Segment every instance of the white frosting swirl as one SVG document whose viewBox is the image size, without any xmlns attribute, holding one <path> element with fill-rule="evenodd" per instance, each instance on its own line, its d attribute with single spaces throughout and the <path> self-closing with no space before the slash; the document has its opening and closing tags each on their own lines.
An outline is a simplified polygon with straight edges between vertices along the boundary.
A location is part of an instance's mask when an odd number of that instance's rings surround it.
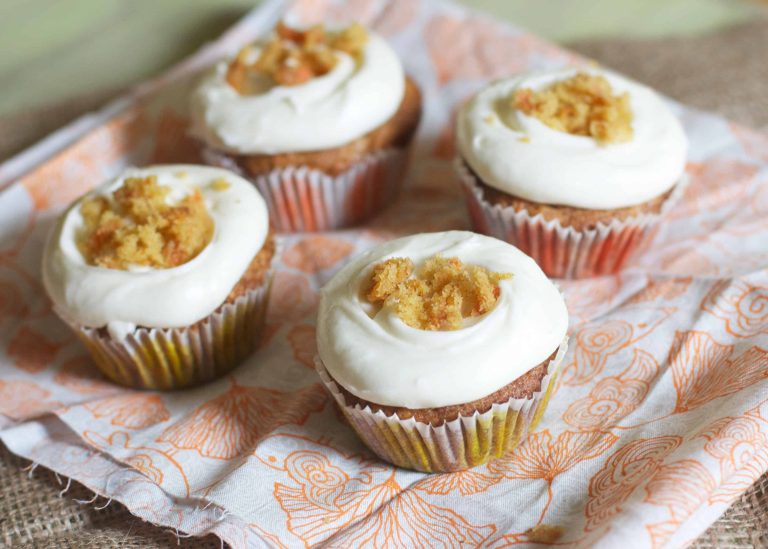
<svg viewBox="0 0 768 549">
<path fill-rule="evenodd" d="M 559 291 L 532 259 L 511 245 L 493 238 L 463 231 L 414 235 L 389 242 L 360 255 L 333 277 L 322 290 L 317 323 L 317 339 L 319 355 L 326 369 L 339 384 L 359 397 L 378 404 L 414 408 L 437 407 L 465 403 L 487 396 L 516 379 L 547 359 L 558 347 L 566 335 L 568 316 L 564 301 Z M 495 271 L 512 273 L 512 278 L 500 282 L 500 296 L 494 309 L 481 317 L 467 320 L 465 328 L 453 331 L 428 331 L 407 326 L 391 307 L 384 307 L 371 318 L 372 306 L 360 295 L 375 263 L 394 257 L 410 257 L 416 266 L 435 254 L 458 258 L 467 264 L 479 265 Z"/>
<path fill-rule="evenodd" d="M 486 184 L 507 193 L 533 202 L 593 209 L 612 209 L 636 205 L 659 196 L 674 186 L 683 174 L 687 151 L 687 139 L 679 121 L 653 90 L 610 72 L 584 68 L 580 70 L 605 76 L 617 94 L 628 92 L 633 113 L 633 138 L 630 142 L 601 145 L 591 137 L 574 135 L 552 129 L 539 120 L 515 110 L 510 99 L 517 89 L 526 88 L 537 90 L 574 75 L 576 68 L 548 72 L 527 74 L 498 81 L 483 89 L 462 108 L 458 118 L 457 139 L 462 157 Z"/>
<path fill-rule="evenodd" d="M 338 62 L 330 72 L 296 86 L 273 86 L 266 84 L 263 92 L 255 95 L 241 95 L 226 82 L 229 61 L 222 61 L 204 77 L 192 96 L 193 133 L 214 147 L 233 153 L 272 154 L 321 150 L 340 146 L 360 137 L 384 123 L 397 111 L 405 93 L 405 75 L 397 55 L 382 38 L 370 33 L 362 59 L 358 65 L 347 53 L 336 51 Z"/>
<path fill-rule="evenodd" d="M 226 170 L 192 165 L 168 165 L 129 170 L 74 203 L 61 217 L 49 236 L 43 258 L 43 281 L 57 311 L 67 319 L 85 327 L 107 327 L 115 338 L 133 331 L 137 326 L 163 328 L 188 326 L 207 316 L 220 306 L 264 243 L 268 230 L 268 217 L 264 200 L 250 183 Z M 86 197 L 101 195 L 111 200 L 111 193 L 122 185 L 125 178 L 157 176 L 158 184 L 172 188 L 167 199 L 170 204 L 176 203 L 196 189 L 200 190 L 214 224 L 212 239 L 195 258 L 179 266 L 166 269 L 143 267 L 127 270 L 112 269 L 89 265 L 76 246 L 76 233 L 84 225 L 79 206 Z M 217 191 L 210 183 L 221 178 L 230 185 Z"/>
</svg>

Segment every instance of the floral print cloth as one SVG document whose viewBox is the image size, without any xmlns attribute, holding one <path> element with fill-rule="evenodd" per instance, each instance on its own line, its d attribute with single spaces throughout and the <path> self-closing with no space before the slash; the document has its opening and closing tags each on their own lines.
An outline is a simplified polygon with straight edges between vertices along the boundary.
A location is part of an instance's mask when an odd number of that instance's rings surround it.
<svg viewBox="0 0 768 549">
<path fill-rule="evenodd" d="M 277 0 L 263 4 L 216 42 L 177 67 L 94 116 L 84 118 L 0 167 L 0 436 L 13 452 L 80 482 L 105 498 L 118 500 L 143 519 L 195 536 L 211 531 L 234 547 L 478 546 L 555 545 L 574 547 L 680 547 L 694 539 L 768 468 L 768 138 L 718 117 L 673 104 L 690 137 L 689 187 L 667 221 L 625 271 L 612 277 L 560 282 L 571 313 L 571 343 L 557 391 L 540 427 L 514 453 L 487 465 L 456 474 L 428 475 L 397 469 L 376 459 L 343 423 L 311 366 L 315 352 L 314 317 L 320 288 L 348 257 L 382 241 L 409 233 L 469 227 L 461 192 L 451 166 L 453 117 L 458 105 L 488 80 L 525 69 L 585 63 L 583 59 L 524 32 L 437 0 L 300 0 L 290 7 L 293 20 L 356 19 L 372 26 L 392 43 L 424 91 L 425 115 L 402 200 L 363 227 L 334 233 L 284 236 L 261 350 L 228 377 L 200 388 L 172 393 L 137 392 L 110 384 L 98 374 L 84 350 L 53 313 L 40 283 L 41 247 L 54 219 L 68 203 L 127 164 L 197 161 L 196 146 L 187 135 L 185 94 L 200 69 L 272 26 L 286 6 Z"/>
</svg>

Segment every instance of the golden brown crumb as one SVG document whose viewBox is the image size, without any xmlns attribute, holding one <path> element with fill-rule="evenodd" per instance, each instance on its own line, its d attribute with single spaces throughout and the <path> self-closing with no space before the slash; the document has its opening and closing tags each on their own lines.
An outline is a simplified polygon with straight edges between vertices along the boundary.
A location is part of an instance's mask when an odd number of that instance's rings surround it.
<svg viewBox="0 0 768 549">
<path fill-rule="evenodd" d="M 226 190 L 230 187 L 230 183 L 226 179 L 222 178 L 216 178 L 211 184 L 211 189 L 218 191 L 222 191 Z"/>
<path fill-rule="evenodd" d="M 412 261 L 407 258 L 392 258 L 374 265 L 368 287 L 366 297 L 372 304 L 380 306 L 387 304 L 393 305 L 399 317 L 409 326 L 427 330 L 455 330 L 461 328 L 465 318 L 480 316 L 490 311 L 495 305 L 500 292 L 498 284 L 501 280 L 510 278 L 512 274 L 492 272 L 483 267 L 463 264 L 458 258 L 447 258 L 437 255 L 425 261 L 421 269 L 416 273 Z"/>
<path fill-rule="evenodd" d="M 575 75 L 536 92 L 528 88 L 517 90 L 513 97 L 514 107 L 526 114 L 534 116 L 553 129 L 571 134 L 592 137 L 601 144 L 619 143 L 631 140 L 633 135 L 632 122 L 633 117 L 628 93 L 615 95 L 606 77 L 579 72 Z"/>
<path fill-rule="evenodd" d="M 337 32 L 328 32 L 323 25 L 316 25 L 304 31 L 291 28 L 280 21 L 275 30 L 275 36 L 265 45 L 257 59 L 252 61 L 254 50 L 252 45 L 245 46 L 228 68 L 227 82 L 241 93 L 248 93 L 250 77 L 260 74 L 266 75 L 279 85 L 290 86 L 301 84 L 317 76 L 321 76 L 333 69 L 338 61 L 334 51 L 345 52 L 359 61 L 368 38 L 367 30 L 357 23 Z"/>
<path fill-rule="evenodd" d="M 79 208 L 85 225 L 78 235 L 78 247 L 89 264 L 115 269 L 126 269 L 130 266 L 144 266 L 167 268 L 183 264 L 195 257 L 209 243 L 213 230 L 213 222 L 207 211 L 202 195 L 199 191 L 185 197 L 179 204 L 173 206 L 166 204 L 166 197 L 171 188 L 158 185 L 155 175 L 144 178 L 127 178 L 122 187 L 113 192 L 113 201 L 101 196 L 85 199 Z"/>
<path fill-rule="evenodd" d="M 554 543 L 562 537 L 563 533 L 563 528 L 559 526 L 555 526 L 544 524 L 540 524 L 530 529 L 525 532 L 527 539 L 532 542 L 546 544 Z"/>
</svg>

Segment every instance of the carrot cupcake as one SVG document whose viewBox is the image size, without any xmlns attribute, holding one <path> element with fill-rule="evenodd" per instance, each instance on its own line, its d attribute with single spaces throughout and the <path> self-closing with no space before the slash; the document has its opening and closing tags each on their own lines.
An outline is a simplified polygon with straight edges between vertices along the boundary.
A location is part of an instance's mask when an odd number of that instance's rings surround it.
<svg viewBox="0 0 768 549">
<path fill-rule="evenodd" d="M 568 69 L 541 73 L 532 73 L 497 81 L 482 90 L 461 109 L 456 126 L 460 158 L 457 163 L 476 230 L 512 242 L 534 258 L 550 277 L 583 277 L 617 272 L 672 203 L 684 177 L 688 141 L 679 121 L 653 90 L 607 71 Z"/>
<path fill-rule="evenodd" d="M 455 231 L 415 235 L 391 241 L 357 257 L 339 272 L 322 290 L 317 322 L 318 372 L 360 438 L 381 458 L 402 467 L 429 472 L 455 471 L 481 464 L 514 448 L 537 423 L 543 413 L 566 347 L 567 310 L 560 292 L 530 257 L 503 241 L 469 232 Z"/>
<path fill-rule="evenodd" d="M 274 241 L 270 234 L 266 204 L 250 183 L 224 169 L 187 165 L 168 165 L 129 170 L 75 202 L 60 218 L 47 242 L 43 258 L 43 282 L 58 315 L 69 324 L 89 350 L 102 372 L 117 383 L 140 388 L 175 389 L 208 381 L 231 369 L 254 349 L 263 321 L 271 278 Z"/>
<path fill-rule="evenodd" d="M 420 92 L 412 80 L 405 76 L 400 60 L 390 46 L 381 38 L 357 24 L 331 31 L 320 24 L 301 31 L 280 23 L 270 36 L 244 47 L 234 59 L 222 61 L 204 77 L 192 95 L 193 132 L 204 144 L 204 157 L 213 164 L 232 169 L 254 182 L 267 201 L 273 225 L 280 231 L 320 231 L 356 224 L 373 215 L 393 200 L 402 179 L 406 148 L 416 130 L 420 116 Z"/>
</svg>

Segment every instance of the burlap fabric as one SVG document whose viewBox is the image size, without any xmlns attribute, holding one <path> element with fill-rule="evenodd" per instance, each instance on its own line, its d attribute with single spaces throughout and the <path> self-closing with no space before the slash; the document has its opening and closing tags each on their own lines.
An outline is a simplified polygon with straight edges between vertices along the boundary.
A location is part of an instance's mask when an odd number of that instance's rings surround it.
<svg viewBox="0 0 768 549">
<path fill-rule="evenodd" d="M 740 123 L 768 131 L 768 67 L 764 55 L 768 50 L 768 21 L 762 20 L 700 37 L 644 41 L 593 41 L 570 44 L 573 49 L 636 78 L 681 101 L 699 108 L 717 111 Z M 48 547 L 76 548 L 115 547 L 220 547 L 218 538 L 177 539 L 174 532 L 148 524 L 133 516 L 120 504 L 113 502 L 101 509 L 106 502 L 101 499 L 89 504 L 81 504 L 74 500 L 89 500 L 94 496 L 74 481 L 65 494 L 66 479 L 57 479 L 53 473 L 37 468 L 31 477 L 22 469 L 30 464 L 16 457 L 0 446 L 0 546 L 39 548 Z M 768 475 L 764 475 L 703 535 L 692 545 L 696 548 L 745 548 L 768 547 Z M 16 131 L 7 122 L 3 124 L 2 156 L 18 149 L 25 144 L 12 139 L 15 134 L 28 143 L 29 132 Z M 29 129 L 31 112 L 15 122 Z M 50 116 L 50 108 L 38 116 Z M 69 102 L 66 116 L 73 115 Z"/>
</svg>

